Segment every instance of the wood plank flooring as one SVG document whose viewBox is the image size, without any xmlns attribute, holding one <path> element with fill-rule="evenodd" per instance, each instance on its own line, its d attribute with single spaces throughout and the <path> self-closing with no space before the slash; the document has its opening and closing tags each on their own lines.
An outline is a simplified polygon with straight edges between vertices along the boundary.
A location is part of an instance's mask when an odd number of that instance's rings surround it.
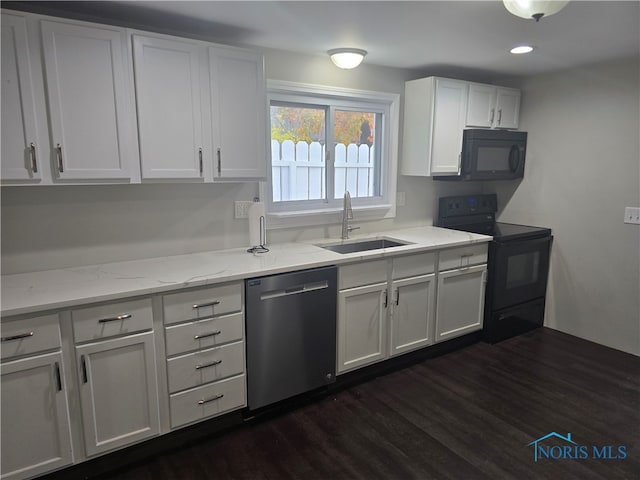
<svg viewBox="0 0 640 480">
<path fill-rule="evenodd" d="M 258 479 L 267 480 L 292 479 L 542 479 L 640 479 L 640 358 L 548 329 L 539 330 L 493 345 L 480 343 L 431 359 L 334 393 L 315 402 L 265 420 L 251 422 L 183 449 L 156 456 L 148 461 L 100 478 L 104 480 Z M 577 444 L 590 446 L 625 445 L 627 454 L 626 459 L 540 459 L 534 463 L 532 441 L 554 430 L 564 436 L 569 432 Z"/>
</svg>

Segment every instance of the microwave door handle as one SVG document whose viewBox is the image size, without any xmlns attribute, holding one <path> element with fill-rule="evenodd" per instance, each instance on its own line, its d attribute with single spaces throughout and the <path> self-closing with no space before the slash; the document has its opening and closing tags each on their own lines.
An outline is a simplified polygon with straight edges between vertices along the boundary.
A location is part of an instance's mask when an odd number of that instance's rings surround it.
<svg viewBox="0 0 640 480">
<path fill-rule="evenodd" d="M 520 154 L 520 150 L 518 145 L 512 145 L 509 155 L 509 165 L 511 172 L 515 173 L 518 169 L 521 161 Z"/>
</svg>

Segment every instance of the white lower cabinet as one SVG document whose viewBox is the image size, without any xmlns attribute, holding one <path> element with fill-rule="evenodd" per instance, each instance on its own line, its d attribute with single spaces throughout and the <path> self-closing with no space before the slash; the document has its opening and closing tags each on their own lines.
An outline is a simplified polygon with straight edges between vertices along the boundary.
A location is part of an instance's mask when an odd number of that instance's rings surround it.
<svg viewBox="0 0 640 480">
<path fill-rule="evenodd" d="M 373 261 L 339 267 L 338 323 L 338 374 L 380 361 L 390 357 L 432 344 L 435 282 L 435 253 L 401 256 L 391 260 Z"/>
<path fill-rule="evenodd" d="M 439 342 L 482 329 L 484 308 L 486 276 L 487 269 L 485 264 L 438 272 L 438 284 L 435 341 Z"/>
<path fill-rule="evenodd" d="M 159 434 L 159 413 L 153 332 L 147 332 L 75 347 L 79 375 L 80 395 L 86 454 L 91 456 L 121 447 Z"/>
<path fill-rule="evenodd" d="M 72 464 L 72 455 L 68 409 L 62 366 L 62 355 L 59 351 L 3 363 L 1 367 L 1 476 L 2 480 L 30 478 L 67 465 Z"/>
<path fill-rule="evenodd" d="M 387 283 L 379 283 L 371 285 L 343 290 L 338 293 L 338 373 L 378 361 L 386 358 L 387 302 Z"/>
<path fill-rule="evenodd" d="M 393 292 L 392 297 L 393 301 L 391 317 L 391 356 L 399 354 L 429 345 L 433 342 L 432 325 L 433 327 L 435 295 L 435 273 L 399 280 L 395 280 L 392 284 Z"/>
<path fill-rule="evenodd" d="M 193 289 L 162 296 L 167 362 L 167 386 L 169 395 L 170 427 L 176 428 L 244 407 L 246 402 L 245 352 L 244 333 L 243 283 L 237 282 L 205 288 Z"/>
</svg>

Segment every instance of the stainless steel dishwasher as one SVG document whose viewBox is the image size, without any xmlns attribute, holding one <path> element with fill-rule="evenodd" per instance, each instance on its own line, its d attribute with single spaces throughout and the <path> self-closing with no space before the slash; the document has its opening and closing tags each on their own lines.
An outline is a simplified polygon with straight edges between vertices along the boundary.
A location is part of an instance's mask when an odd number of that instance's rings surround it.
<svg viewBox="0 0 640 480">
<path fill-rule="evenodd" d="M 336 362 L 337 268 L 333 266 L 246 280 L 246 338 L 247 358 L 248 408 L 253 410 L 325 385 L 335 381 Z"/>
</svg>

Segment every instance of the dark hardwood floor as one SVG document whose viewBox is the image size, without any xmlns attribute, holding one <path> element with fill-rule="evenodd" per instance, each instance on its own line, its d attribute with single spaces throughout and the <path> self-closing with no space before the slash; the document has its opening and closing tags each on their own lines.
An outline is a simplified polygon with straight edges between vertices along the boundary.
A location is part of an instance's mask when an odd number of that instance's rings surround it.
<svg viewBox="0 0 640 480">
<path fill-rule="evenodd" d="M 99 478 L 104 480 L 221 479 L 512 479 L 640 479 L 640 358 L 548 329 L 541 329 L 494 345 L 479 343 L 411 366 L 340 391 L 286 413 L 252 422 L 179 450 L 157 456 L 144 463 Z M 592 446 L 626 446 L 625 459 L 535 459 L 531 442 L 551 432 L 572 436 L 577 445 L 586 446 L 591 457 Z M 549 445 L 565 445 L 549 439 Z"/>
</svg>

